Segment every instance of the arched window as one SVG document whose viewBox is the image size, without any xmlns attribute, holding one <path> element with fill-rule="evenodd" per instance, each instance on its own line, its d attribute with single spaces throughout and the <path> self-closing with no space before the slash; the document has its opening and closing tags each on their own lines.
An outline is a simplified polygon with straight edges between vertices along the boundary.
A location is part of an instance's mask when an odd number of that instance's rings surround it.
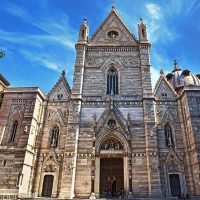
<svg viewBox="0 0 200 200">
<path fill-rule="evenodd" d="M 107 75 L 107 94 L 118 94 L 118 76 L 117 72 L 114 68 L 110 68 Z"/>
<path fill-rule="evenodd" d="M 142 29 L 142 34 L 144 38 L 145 36 L 145 32 L 143 28 Z"/>
<path fill-rule="evenodd" d="M 50 144 L 50 146 L 54 148 L 57 147 L 58 143 L 59 130 L 58 126 L 56 126 L 52 129 L 51 133 Z"/>
<path fill-rule="evenodd" d="M 174 146 L 173 136 L 172 129 L 169 125 L 170 124 L 166 124 L 165 127 L 165 132 L 166 142 L 166 146 L 172 147 L 173 146 Z"/>
<path fill-rule="evenodd" d="M 85 33 L 84 32 L 84 28 L 82 31 L 82 38 L 83 38 Z"/>
<path fill-rule="evenodd" d="M 14 121 L 12 125 L 10 135 L 8 141 L 8 143 L 13 143 L 15 139 L 17 129 L 18 123 L 17 121 Z"/>
</svg>

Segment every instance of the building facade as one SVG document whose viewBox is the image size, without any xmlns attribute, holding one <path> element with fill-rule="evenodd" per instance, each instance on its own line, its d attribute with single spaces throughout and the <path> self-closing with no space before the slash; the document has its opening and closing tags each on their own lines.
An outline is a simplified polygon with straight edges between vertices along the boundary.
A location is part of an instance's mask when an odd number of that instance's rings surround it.
<svg viewBox="0 0 200 200">
<path fill-rule="evenodd" d="M 4 92 L 4 97 L 0 111 L 0 158 L 1 162 L 0 169 L 0 194 L 18 195 L 23 197 L 34 196 L 43 196 L 59 198 L 71 198 L 78 197 L 83 198 L 116 197 L 120 195 L 132 196 L 131 191 L 137 197 L 165 197 L 176 196 L 183 193 L 195 196 L 200 195 L 200 79 L 188 70 L 181 70 L 175 61 L 172 73 L 165 75 L 161 70 L 160 77 L 154 89 L 152 91 L 150 68 L 150 44 L 147 38 L 146 26 L 142 20 L 138 26 L 138 39 L 130 32 L 113 7 L 107 17 L 93 35 L 89 39 L 89 28 L 85 19 L 80 27 L 78 40 L 75 46 L 76 50 L 76 57 L 73 84 L 71 89 L 63 71 L 60 78 L 48 95 L 43 94 L 39 88 L 16 88 L 8 87 Z"/>
</svg>

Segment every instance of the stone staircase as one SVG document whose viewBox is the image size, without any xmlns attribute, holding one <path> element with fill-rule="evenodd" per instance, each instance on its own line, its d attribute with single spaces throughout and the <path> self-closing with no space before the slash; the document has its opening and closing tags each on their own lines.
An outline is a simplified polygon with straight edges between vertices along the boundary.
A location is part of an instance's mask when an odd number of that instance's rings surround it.
<svg viewBox="0 0 200 200">
<path fill-rule="evenodd" d="M 17 195 L 1 195 L 0 193 L 0 200 L 9 200 L 7 199 L 12 200 L 70 200 L 68 199 L 57 198 L 43 197 L 26 197 L 20 198 L 22 197 L 17 197 Z M 179 200 L 178 197 L 164 197 L 150 198 L 134 197 L 136 198 L 131 198 L 130 200 Z M 125 198 L 124 199 L 116 198 L 101 198 L 95 200 L 129 200 L 130 199 Z M 200 196 L 193 196 L 195 197 L 190 197 L 190 200 L 200 200 Z M 86 199 L 80 198 L 75 198 L 72 200 L 94 200 L 96 199 L 90 199 L 84 198 Z M 187 199 L 182 199 L 184 198 L 180 199 L 181 200 L 189 200 Z"/>
<path fill-rule="evenodd" d="M 177 198 L 179 197 L 158 197 L 160 198 L 156 197 L 158 198 L 134 198 L 129 200 L 180 200 Z M 34 198 L 19 198 L 16 200 L 69 200 L 67 199 L 63 199 L 53 198 L 41 197 L 38 197 Z M 95 199 L 98 200 L 127 200 L 129 199 L 121 199 L 115 198 L 109 199 L 105 198 L 101 198 L 99 199 Z M 190 200 L 200 200 L 200 196 L 196 197 L 191 197 Z M 74 198 L 74 200 L 92 200 L 90 199 L 84 199 L 78 198 Z M 186 199 L 182 199 L 184 198 L 180 199 L 181 200 L 188 200 Z"/>
</svg>

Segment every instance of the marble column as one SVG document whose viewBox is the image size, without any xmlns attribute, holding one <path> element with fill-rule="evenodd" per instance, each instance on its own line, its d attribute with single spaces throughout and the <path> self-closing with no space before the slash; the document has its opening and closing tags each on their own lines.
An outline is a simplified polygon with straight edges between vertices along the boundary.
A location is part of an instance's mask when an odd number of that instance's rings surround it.
<svg viewBox="0 0 200 200">
<path fill-rule="evenodd" d="M 97 157 L 95 159 L 95 180 L 94 191 L 97 199 L 98 198 L 100 197 L 100 190 L 99 192 L 100 186 L 100 159 L 101 158 Z"/>
<path fill-rule="evenodd" d="M 129 191 L 129 175 L 128 160 L 128 156 L 126 156 L 123 158 L 124 172 L 124 190 L 126 195 L 126 197 Z"/>
</svg>

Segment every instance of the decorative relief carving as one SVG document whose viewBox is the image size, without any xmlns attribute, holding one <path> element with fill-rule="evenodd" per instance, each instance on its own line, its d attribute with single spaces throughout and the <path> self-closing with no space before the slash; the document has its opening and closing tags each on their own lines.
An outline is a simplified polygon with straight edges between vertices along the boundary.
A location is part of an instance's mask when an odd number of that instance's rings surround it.
<svg viewBox="0 0 200 200">
<path fill-rule="evenodd" d="M 60 109 L 60 108 L 56 110 L 50 109 L 48 110 L 47 115 L 46 123 L 49 125 L 53 125 L 51 124 L 57 122 L 59 123 L 62 122 L 63 124 L 67 124 L 68 113 L 65 107 L 65 109 Z"/>
<path fill-rule="evenodd" d="M 104 142 L 101 146 L 101 149 L 104 150 L 123 150 L 123 147 L 120 143 L 120 142 L 115 139 L 111 138 L 113 139 L 109 139 Z"/>
<path fill-rule="evenodd" d="M 87 57 L 86 66 L 89 67 L 100 67 L 102 65 L 106 58 L 104 57 L 99 57 L 97 58 L 93 57 L 89 57 L 88 59 Z"/>
<path fill-rule="evenodd" d="M 169 164 L 168 162 L 167 168 L 167 172 L 179 172 L 180 170 L 179 164 L 173 161 L 172 160 Z"/>
<path fill-rule="evenodd" d="M 125 66 L 132 66 L 139 65 L 139 60 L 135 58 L 119 58 L 119 59 L 123 64 Z"/>
<path fill-rule="evenodd" d="M 175 121 L 178 119 L 178 112 L 176 108 L 171 108 L 167 106 L 162 105 L 162 106 L 157 105 L 156 107 L 156 111 L 158 122 L 159 123 L 166 123 L 168 121 L 174 122 Z"/>
<path fill-rule="evenodd" d="M 48 164 L 50 165 L 45 165 L 44 170 L 46 172 L 55 172 L 57 169 L 56 165 Z"/>
<path fill-rule="evenodd" d="M 18 119 L 23 117 L 25 109 L 25 104 L 12 104 L 10 110 L 10 114 L 9 118 L 13 118 L 16 117 Z"/>
<path fill-rule="evenodd" d="M 156 172 L 159 170 L 159 164 L 157 159 L 152 159 L 151 162 L 150 166 L 151 170 L 151 171 Z"/>
</svg>

